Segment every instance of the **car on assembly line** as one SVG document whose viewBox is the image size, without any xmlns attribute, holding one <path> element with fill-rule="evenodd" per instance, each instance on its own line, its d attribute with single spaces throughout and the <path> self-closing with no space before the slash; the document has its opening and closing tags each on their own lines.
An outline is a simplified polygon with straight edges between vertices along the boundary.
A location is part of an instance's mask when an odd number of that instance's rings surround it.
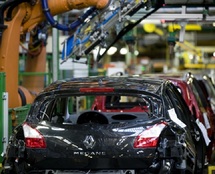
<svg viewBox="0 0 215 174">
<path fill-rule="evenodd" d="M 164 174 L 173 173 L 197 173 L 202 174 L 204 166 L 204 154 L 197 152 L 198 144 L 204 143 L 203 141 L 201 132 L 183 98 L 175 86 L 168 80 L 164 80 L 134 77 L 89 77 L 85 78 L 75 78 L 56 81 L 46 88 L 37 97 L 32 105 L 28 114 L 24 122 L 15 128 L 9 141 L 2 165 L 2 174 L 35 173 L 39 174 L 41 173 L 58 174 L 73 173 L 77 174 L 86 173 L 119 173 L 124 174 L 133 173 L 137 174 L 154 173 Z"/>
<path fill-rule="evenodd" d="M 189 73 L 188 76 L 189 79 L 194 79 L 192 80 L 196 83 L 193 85 L 198 86 L 196 85 L 198 82 L 199 90 L 201 89 L 202 93 L 200 93 L 201 97 L 204 96 L 205 100 L 203 101 L 204 103 L 204 105 L 208 113 L 212 119 L 211 118 L 211 123 L 214 125 L 210 127 L 213 128 L 214 128 L 214 130 L 212 134 L 213 136 L 211 137 L 212 141 L 211 145 L 211 149 L 214 149 L 215 144 L 215 89 L 212 82 L 210 78 L 207 74 L 203 73 Z M 210 158 L 210 163 L 213 164 L 214 164 L 215 160 L 215 154 L 214 150 L 207 151 L 209 152 L 207 153 L 212 154 L 212 156 Z"/>
<path fill-rule="evenodd" d="M 192 73 L 188 72 L 184 72 L 182 73 L 170 73 L 162 74 L 164 73 L 158 74 L 147 74 L 148 78 L 150 75 L 151 77 L 156 76 L 160 78 L 164 78 L 170 80 L 179 90 L 187 104 L 189 108 L 195 119 L 199 119 L 196 121 L 200 121 L 204 125 L 203 129 L 206 128 L 207 130 L 207 136 L 205 132 L 204 136 L 206 141 L 207 147 L 206 154 L 207 152 L 207 159 L 208 163 L 212 164 L 212 160 L 211 155 L 213 154 L 214 144 L 215 138 L 214 140 L 215 131 L 214 114 L 211 107 L 209 99 L 213 98 L 208 96 L 208 95 L 206 87 L 204 85 L 205 82 L 199 80 L 203 78 L 203 74 L 198 73 L 198 80 Z M 209 138 L 210 142 L 207 139 Z M 212 96 L 211 92 L 210 91 L 211 96 Z"/>
<path fill-rule="evenodd" d="M 211 104 L 211 108 L 214 114 L 215 114 L 215 88 L 211 79 L 209 76 L 210 75 L 204 74 L 195 74 L 193 75 L 198 81 L 200 86 L 204 92 L 205 96 L 207 99 L 209 103 L 210 106 Z"/>
<path fill-rule="evenodd" d="M 211 134 L 212 136 L 210 137 L 212 141 L 212 146 L 214 146 L 215 126 L 215 115 L 211 106 L 210 100 L 208 99 L 207 92 L 206 88 L 204 88 L 200 81 L 191 73 L 190 72 L 186 74 L 184 79 L 190 87 L 196 97 L 198 102 L 202 104 L 201 105 L 205 110 L 206 111 L 209 122 L 208 125 L 211 129 L 212 133 Z"/>
<path fill-rule="evenodd" d="M 159 76 L 169 80 L 175 85 L 183 97 L 192 114 L 195 119 L 197 123 L 197 124 L 201 124 L 201 127 L 200 125 L 205 142 L 205 143 L 198 146 L 200 151 L 204 150 L 204 152 L 207 156 L 207 158 L 205 161 L 211 162 L 211 154 L 213 150 L 213 138 L 214 134 L 212 128 L 210 120 L 208 116 L 208 112 L 207 111 L 204 107 L 198 95 L 193 92 L 193 90 L 187 83 L 183 78 L 172 75 L 170 75 L 164 74 L 166 75 L 161 75 Z"/>
</svg>

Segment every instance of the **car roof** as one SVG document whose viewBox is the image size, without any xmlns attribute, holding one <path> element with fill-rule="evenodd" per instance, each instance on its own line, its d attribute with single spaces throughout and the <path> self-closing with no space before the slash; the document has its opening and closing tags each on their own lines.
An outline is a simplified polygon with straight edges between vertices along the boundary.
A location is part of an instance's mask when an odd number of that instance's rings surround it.
<svg viewBox="0 0 215 174">
<path fill-rule="evenodd" d="M 60 92 L 71 90 L 77 90 L 77 91 L 81 88 L 112 88 L 120 90 L 127 90 L 134 90 L 143 91 L 151 93 L 156 93 L 168 80 L 163 79 L 138 77 L 125 77 L 119 76 L 121 77 L 93 77 L 73 78 L 63 80 L 59 80 L 51 84 L 43 90 L 40 94 L 43 94 L 53 92 L 62 91 Z"/>
</svg>

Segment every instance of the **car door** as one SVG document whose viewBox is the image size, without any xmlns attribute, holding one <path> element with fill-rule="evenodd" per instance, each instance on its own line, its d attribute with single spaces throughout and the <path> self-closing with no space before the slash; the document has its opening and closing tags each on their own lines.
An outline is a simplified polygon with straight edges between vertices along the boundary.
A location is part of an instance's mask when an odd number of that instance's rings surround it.
<svg viewBox="0 0 215 174">
<path fill-rule="evenodd" d="M 187 142 L 187 145 L 190 146 L 190 150 L 192 151 L 194 150 L 196 154 L 196 159 L 198 162 L 198 164 L 202 164 L 196 169 L 201 172 L 204 166 L 204 162 L 206 149 L 206 145 L 205 140 L 203 136 L 203 134 L 200 129 L 196 123 L 195 119 L 191 113 L 182 96 L 178 90 L 171 84 L 168 84 L 167 93 L 172 102 L 174 108 L 177 116 L 179 120 L 181 120 L 185 125 L 186 123 L 187 132 L 191 134 L 192 140 L 194 143 Z M 192 146 L 195 145 L 195 147 Z"/>
</svg>

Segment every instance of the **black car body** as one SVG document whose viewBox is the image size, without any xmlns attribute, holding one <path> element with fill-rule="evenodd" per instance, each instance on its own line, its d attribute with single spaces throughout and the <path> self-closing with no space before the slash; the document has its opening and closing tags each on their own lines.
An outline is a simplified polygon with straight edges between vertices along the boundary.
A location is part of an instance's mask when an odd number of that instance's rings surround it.
<svg viewBox="0 0 215 174">
<path fill-rule="evenodd" d="M 194 86 L 200 86 L 197 89 L 200 97 L 201 97 L 202 103 L 204 104 L 204 108 L 206 108 L 206 110 L 209 116 L 211 125 L 212 125 L 211 128 L 212 132 L 210 133 L 212 134 L 210 137 L 212 141 L 210 144 L 210 148 L 208 150 L 208 155 L 209 159 L 208 159 L 211 164 L 214 164 L 215 158 L 214 152 L 215 138 L 215 89 L 212 82 L 210 78 L 207 74 L 202 73 L 195 74 L 197 73 L 188 73 L 188 79 L 192 79 L 192 82 Z M 201 92 L 198 91 L 203 91 Z"/>
<path fill-rule="evenodd" d="M 212 141 L 211 145 L 214 146 L 214 142 L 215 126 L 215 116 L 212 109 L 210 101 L 208 97 L 206 86 L 200 81 L 191 73 L 187 73 L 185 76 L 185 79 L 187 83 L 190 87 L 197 99 L 197 100 L 200 104 L 205 110 L 207 113 L 208 122 L 208 126 L 211 130 L 211 135 L 210 137 Z"/>
<path fill-rule="evenodd" d="M 191 119 L 191 114 L 185 102 L 175 86 L 169 80 L 158 80 L 147 78 L 146 79 L 133 77 L 89 77 L 87 78 L 75 78 L 67 80 L 58 81 L 52 84 L 41 92 L 32 105 L 25 121 L 20 125 L 15 128 L 9 142 L 3 163 L 3 174 L 8 173 L 12 174 L 21 173 L 111 173 L 188 173 L 201 173 L 203 164 L 198 160 L 196 150 L 196 142 L 200 140 L 196 135 L 196 121 Z M 98 97 L 105 99 L 100 101 L 106 109 L 101 110 L 98 106 Z"/>
</svg>

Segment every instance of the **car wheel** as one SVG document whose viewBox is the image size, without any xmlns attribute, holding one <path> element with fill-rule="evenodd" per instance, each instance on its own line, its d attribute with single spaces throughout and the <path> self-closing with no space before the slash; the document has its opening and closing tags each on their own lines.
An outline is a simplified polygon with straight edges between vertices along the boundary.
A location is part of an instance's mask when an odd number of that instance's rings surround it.
<svg viewBox="0 0 215 174">
<path fill-rule="evenodd" d="M 26 167 L 27 167 L 25 161 L 20 160 L 19 162 L 14 162 L 14 170 L 16 174 L 27 174 Z"/>
<path fill-rule="evenodd" d="M 12 166 L 11 164 L 10 167 L 11 165 L 10 169 L 8 168 L 9 169 L 4 169 L 6 168 L 4 163 L 5 163 L 3 160 L 3 168 L 1 172 L 1 174 L 27 174 L 26 167 L 26 163 L 24 161 L 20 162 L 13 162 Z"/>
<path fill-rule="evenodd" d="M 7 159 L 3 158 L 2 165 L 1 174 L 14 174 L 15 172 L 11 169 L 7 169 L 5 171 L 5 168 L 7 168 L 5 162 L 6 160 Z"/>
</svg>

